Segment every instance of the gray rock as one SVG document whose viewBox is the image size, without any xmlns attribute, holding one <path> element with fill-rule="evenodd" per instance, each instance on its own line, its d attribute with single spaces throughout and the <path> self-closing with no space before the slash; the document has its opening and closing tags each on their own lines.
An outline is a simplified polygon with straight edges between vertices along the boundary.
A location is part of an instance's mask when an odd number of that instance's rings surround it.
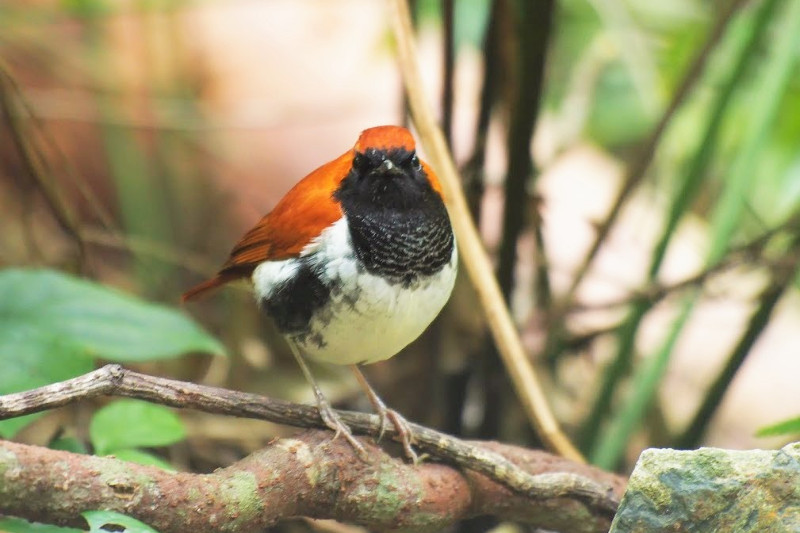
<svg viewBox="0 0 800 533">
<path fill-rule="evenodd" d="M 692 451 L 680 451 L 668 449 L 651 449 L 643 452 L 637 463 L 609 533 L 650 532 L 667 532 L 800 533 L 800 443 L 794 443 L 776 451 L 759 450 L 737 451 L 708 448 Z"/>
</svg>

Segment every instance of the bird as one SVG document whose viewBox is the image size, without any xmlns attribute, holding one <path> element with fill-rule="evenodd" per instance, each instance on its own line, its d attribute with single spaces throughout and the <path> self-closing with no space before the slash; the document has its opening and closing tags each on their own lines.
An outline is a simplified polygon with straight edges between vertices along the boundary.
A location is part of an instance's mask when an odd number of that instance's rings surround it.
<svg viewBox="0 0 800 533">
<path fill-rule="evenodd" d="M 335 432 L 334 439 L 342 435 L 364 458 L 365 450 L 331 406 L 312 375 L 307 359 L 350 367 L 380 418 L 379 441 L 388 421 L 394 425 L 407 456 L 416 461 L 409 424 L 398 412 L 388 408 L 369 384 L 359 367 L 391 358 L 418 337 L 438 315 L 450 297 L 456 278 L 458 257 L 457 244 L 438 179 L 431 167 L 417 156 L 414 138 L 408 128 L 386 125 L 363 130 L 353 148 L 315 170 L 296 184 L 259 222 L 240 239 L 217 274 L 183 293 L 184 302 L 236 280 L 250 278 L 259 308 L 274 321 L 313 390 L 322 422 Z"/>
</svg>

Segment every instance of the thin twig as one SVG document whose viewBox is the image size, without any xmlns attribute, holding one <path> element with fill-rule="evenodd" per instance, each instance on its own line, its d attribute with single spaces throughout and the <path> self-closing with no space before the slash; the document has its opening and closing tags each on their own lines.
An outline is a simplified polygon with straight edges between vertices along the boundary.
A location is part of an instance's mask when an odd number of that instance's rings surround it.
<svg viewBox="0 0 800 533">
<path fill-rule="evenodd" d="M 655 304 L 673 293 L 704 284 L 711 277 L 728 271 L 734 268 L 750 265 L 754 268 L 763 267 L 771 270 L 783 267 L 783 260 L 770 260 L 764 259 L 764 249 L 774 237 L 784 232 L 797 233 L 800 229 L 800 215 L 796 215 L 776 226 L 768 229 L 749 241 L 733 248 L 722 260 L 689 277 L 670 284 L 653 284 L 648 287 L 635 291 L 621 299 L 593 304 L 582 304 L 571 307 L 569 313 L 577 313 L 618 308 L 643 300 Z M 753 258 L 758 258 L 758 262 L 753 263 Z"/>
<path fill-rule="evenodd" d="M 525 411 L 543 442 L 551 449 L 568 458 L 578 461 L 584 460 L 580 453 L 563 433 L 549 407 L 546 398 L 527 355 L 494 276 L 492 264 L 482 245 L 479 235 L 470 216 L 455 165 L 425 97 L 415 50 L 409 10 L 405 0 L 392 0 L 395 13 L 392 20 L 398 47 L 398 58 L 415 123 L 428 157 L 440 178 L 459 245 L 460 255 L 477 292 L 499 350 Z"/>
<path fill-rule="evenodd" d="M 259 419 L 297 427 L 312 428 L 326 428 L 316 408 L 257 395 L 152 376 L 124 369 L 119 365 L 111 364 L 79 377 L 24 392 L 0 396 L 0 420 L 44 411 L 93 397 L 108 395 L 136 398 L 172 407 L 193 409 L 218 414 Z M 550 474 L 545 477 L 533 476 L 523 471 L 501 455 L 417 424 L 410 424 L 412 440 L 419 449 L 446 462 L 480 473 L 513 491 L 531 498 L 569 497 L 580 501 L 598 513 L 613 516 L 619 502 L 610 488 L 584 476 L 564 473 Z M 381 428 L 379 416 L 341 410 L 340 417 L 354 432 L 378 437 Z M 397 436 L 396 429 L 390 424 L 383 433 L 393 438 Z"/>
<path fill-rule="evenodd" d="M 20 119 L 30 121 L 49 150 L 49 153 L 55 155 L 56 161 L 52 164 L 57 168 L 70 180 L 78 192 L 92 209 L 100 222 L 110 231 L 116 227 L 113 215 L 102 203 L 90 186 L 85 177 L 78 172 L 73 163 L 65 154 L 42 119 L 42 112 L 38 107 L 35 111 L 30 101 L 29 90 L 26 89 L 26 93 L 18 92 L 17 98 L 19 105 L 13 112 L 20 114 Z"/>
<path fill-rule="evenodd" d="M 15 111 L 16 102 L 20 97 L 21 91 L 16 81 L 4 64 L 0 61 L 0 113 L 6 115 L 8 122 L 12 140 L 15 145 L 26 170 L 32 182 L 42 195 L 53 217 L 62 231 L 74 241 L 78 254 L 78 258 L 81 265 L 85 262 L 85 244 L 82 238 L 75 215 L 60 196 L 61 192 L 55 184 L 44 157 L 40 150 L 29 142 L 26 134 L 25 127 Z"/>
<path fill-rule="evenodd" d="M 161 261 L 179 266 L 189 271 L 202 275 L 214 270 L 217 266 L 215 262 L 200 254 L 165 243 L 144 237 L 133 235 L 125 235 L 115 231 L 94 227 L 84 227 L 82 235 L 87 243 L 128 252 L 157 259 Z"/>
<path fill-rule="evenodd" d="M 708 38 L 687 70 L 661 118 L 629 167 L 620 190 L 605 219 L 598 227 L 596 235 L 563 300 L 565 309 L 569 306 L 601 247 L 630 195 L 644 178 L 658 146 L 667 128 L 678 109 L 699 80 L 709 57 L 725 33 L 732 18 L 748 0 L 731 0 L 721 12 L 709 34 Z"/>
<path fill-rule="evenodd" d="M 792 238 L 792 242 L 784 255 L 784 260 L 774 272 L 772 279 L 762 292 L 758 300 L 758 304 L 739 340 L 722 369 L 712 383 L 695 415 L 684 431 L 676 440 L 676 447 L 686 449 L 695 447 L 699 444 L 733 379 L 751 351 L 752 347 L 769 324 L 769 320 L 776 306 L 796 278 L 800 265 L 800 233 L 796 233 Z"/>
</svg>

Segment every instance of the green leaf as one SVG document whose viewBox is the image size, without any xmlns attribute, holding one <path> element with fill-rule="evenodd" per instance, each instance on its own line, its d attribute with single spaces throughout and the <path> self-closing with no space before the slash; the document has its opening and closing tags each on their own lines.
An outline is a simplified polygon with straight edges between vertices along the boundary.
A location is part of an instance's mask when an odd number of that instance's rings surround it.
<svg viewBox="0 0 800 533">
<path fill-rule="evenodd" d="M 727 182 L 716 205 L 712 218 L 712 241 L 707 264 L 712 265 L 720 261 L 727 250 L 751 198 L 755 187 L 760 177 L 756 172 L 757 166 L 781 110 L 780 104 L 785 93 L 796 94 L 791 82 L 798 63 L 796 51 L 800 45 L 800 34 L 797 30 L 800 19 L 800 2 L 786 3 L 783 13 L 774 18 L 775 22 L 770 29 L 775 33 L 769 47 L 770 53 L 763 61 L 766 65 L 756 87 L 759 98 L 754 98 L 751 106 L 752 120 L 746 124 L 736 123 L 747 132 L 728 173 Z"/>
<path fill-rule="evenodd" d="M 62 338 L 39 331 L 34 327 L 23 322 L 16 322 L 3 312 L 8 303 L 2 295 L 3 291 L 0 284 L 0 370 L 0 394 L 6 394 L 30 389 L 70 378 L 91 371 L 93 366 L 91 357 L 84 351 Z M 0 436 L 10 438 L 41 414 L 34 414 L 26 416 L 0 421 Z"/>
<path fill-rule="evenodd" d="M 185 428 L 177 415 L 165 407 L 137 400 L 120 400 L 109 404 L 95 413 L 90 424 L 90 438 L 97 455 L 109 455 L 118 450 L 139 447 L 167 446 L 185 438 Z"/>
<path fill-rule="evenodd" d="M 112 289 L 54 271 L 7 269 L 0 271 L 0 394 L 16 392 L 71 378 L 91 371 L 95 356 L 121 362 L 150 360 L 176 357 L 189 352 L 224 354 L 224 348 L 214 339 L 181 313 L 163 306 L 147 303 Z M 9 438 L 32 420 L 30 416 L 0 422 L 0 436 Z"/>
<path fill-rule="evenodd" d="M 604 70 L 599 78 L 595 99 L 591 108 L 587 124 L 589 135 L 603 145 L 619 147 L 633 142 L 641 138 L 652 127 L 652 120 L 636 89 L 636 85 L 627 68 L 622 62 L 616 62 L 611 64 Z"/>
<path fill-rule="evenodd" d="M 10 533 L 85 533 L 83 530 L 71 528 L 61 527 L 53 525 L 31 522 L 18 518 L 9 517 L 0 519 L 0 531 Z"/>
<path fill-rule="evenodd" d="M 129 516 L 113 511 L 88 511 L 81 513 L 89 524 L 90 528 L 90 533 L 107 533 L 111 531 L 122 533 L 158 533 L 157 531 L 145 524 Z"/>
<path fill-rule="evenodd" d="M 189 352 L 224 354 L 224 347 L 183 314 L 165 306 L 148 303 L 113 289 L 53 271 L 8 269 L 0 273 L 0 317 L 4 322 L 27 326 L 36 337 L 49 338 L 55 337 L 79 347 L 94 356 L 121 362 L 135 362 L 176 357 Z"/>
<path fill-rule="evenodd" d="M 88 454 L 88 451 L 84 443 L 78 439 L 73 437 L 60 437 L 50 442 L 48 446 L 50 449 L 66 451 L 79 454 Z"/>
<path fill-rule="evenodd" d="M 786 420 L 773 425 L 761 428 L 757 431 L 756 436 L 763 437 L 800 434 L 800 417 Z"/>
<path fill-rule="evenodd" d="M 74 16 L 87 18 L 92 17 L 97 17 L 113 13 L 113 8 L 114 2 L 109 2 L 101 0 L 61 0 L 61 6 L 66 12 Z"/>
<path fill-rule="evenodd" d="M 160 457 L 138 449 L 121 449 L 113 451 L 112 455 L 118 459 L 148 466 L 155 466 L 165 470 L 174 472 L 176 470 L 171 464 Z"/>
</svg>

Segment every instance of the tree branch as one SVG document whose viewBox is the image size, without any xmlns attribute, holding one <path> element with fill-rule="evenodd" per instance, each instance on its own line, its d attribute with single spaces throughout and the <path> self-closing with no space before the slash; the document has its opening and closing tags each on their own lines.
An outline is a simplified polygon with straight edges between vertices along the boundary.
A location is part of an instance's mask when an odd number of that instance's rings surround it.
<svg viewBox="0 0 800 533">
<path fill-rule="evenodd" d="M 170 472 L 153 467 L 123 462 L 113 458 L 81 455 L 39 447 L 0 441 L 0 514 L 21 516 L 31 520 L 75 526 L 82 525 L 79 512 L 89 509 L 108 509 L 128 514 L 158 529 L 162 533 L 259 531 L 283 519 L 298 516 L 338 519 L 382 530 L 437 531 L 458 520 L 493 513 L 505 519 L 530 523 L 553 531 L 590 532 L 608 531 L 610 516 L 596 514 L 577 501 L 567 497 L 530 499 L 516 494 L 476 473 L 464 473 L 440 464 L 407 465 L 391 457 L 375 445 L 365 441 L 371 462 L 360 461 L 350 446 L 340 438 L 332 442 L 328 431 L 306 431 L 294 438 L 280 440 L 228 467 L 209 474 Z M 537 477 L 560 476 L 556 471 L 587 468 L 550 455 L 497 444 L 489 444 L 496 451 L 514 459 L 528 473 Z"/>
<path fill-rule="evenodd" d="M 0 396 L 0 420 L 56 408 L 79 400 L 105 395 L 132 397 L 180 408 L 190 408 L 211 413 L 259 419 L 304 428 L 325 428 L 316 408 L 267 397 L 151 376 L 127 370 L 118 365 L 108 365 L 89 374 L 29 391 Z M 559 461 L 559 467 L 546 475 L 532 475 L 529 469 L 495 452 L 487 444 L 475 445 L 415 424 L 411 424 L 413 439 L 418 448 L 442 461 L 480 473 L 517 494 L 521 498 L 541 504 L 568 499 L 585 508 L 584 512 L 601 520 L 610 520 L 616 510 L 623 483 L 619 478 L 596 469 L 550 458 L 551 463 Z M 340 417 L 357 433 L 377 436 L 379 429 L 379 418 L 375 415 L 343 411 Z M 19 510 L 6 509 L 0 504 L 0 513 L 18 514 Z M 310 475 L 317 467 L 316 463 L 308 463 L 306 475 Z M 385 433 L 391 437 L 397 436 L 394 427 L 387 427 Z M 0 477 L 0 502 L 4 486 Z M 354 462 L 353 456 L 348 453 L 348 462 Z M 348 468 L 359 469 L 360 465 L 352 465 Z M 0 461 L 0 475 L 4 467 Z M 420 472 L 432 465 L 425 465 Z M 271 475 L 283 475 L 281 471 Z"/>
</svg>

